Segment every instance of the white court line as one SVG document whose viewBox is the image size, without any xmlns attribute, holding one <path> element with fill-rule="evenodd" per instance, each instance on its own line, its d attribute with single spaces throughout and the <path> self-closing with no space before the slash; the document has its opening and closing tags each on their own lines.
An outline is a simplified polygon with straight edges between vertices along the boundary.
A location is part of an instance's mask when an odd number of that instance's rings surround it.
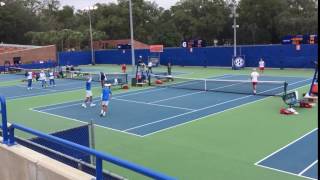
<svg viewBox="0 0 320 180">
<path fill-rule="evenodd" d="M 75 89 L 71 89 L 58 91 L 55 93 L 50 94 L 46 92 L 34 93 L 23 95 L 16 96 L 12 96 L 8 97 L 8 101 L 19 100 L 27 99 L 30 98 L 39 97 L 51 95 L 57 95 L 55 94 L 65 93 L 67 92 L 81 90 L 78 88 L 73 88 Z"/>
<path fill-rule="evenodd" d="M 36 87 L 33 86 L 32 89 L 41 90 L 51 92 L 57 92 L 60 90 L 48 89 L 49 88 L 51 87 L 44 88 L 40 87 L 42 88 L 38 87 L 40 88 Z M 15 85 L 16 87 L 20 87 L 26 89 L 27 89 L 27 86 L 19 85 Z M 28 90 L 31 91 L 33 90 Z"/>
<path fill-rule="evenodd" d="M 117 98 L 113 98 L 113 100 L 115 100 L 127 102 L 141 104 L 154 106 L 165 107 L 169 108 L 178 109 L 190 111 L 195 111 L 195 109 L 185 108 L 173 106 L 164 105 L 151 103 L 137 101 L 131 100 L 121 99 Z"/>
<path fill-rule="evenodd" d="M 297 175 L 301 176 L 302 175 L 316 164 L 318 163 L 318 160 L 315 161 L 302 171 Z"/>
<path fill-rule="evenodd" d="M 72 118 L 67 117 L 58 115 L 45 112 L 36 110 L 32 108 L 28 109 L 35 112 L 41 113 L 52 116 L 64 119 L 73 120 L 71 121 L 79 122 L 83 124 L 87 124 L 87 122 L 86 122 Z M 117 132 L 126 133 L 124 134 L 132 135 L 138 137 L 143 137 L 141 136 L 140 135 L 128 132 L 120 131 L 122 130 L 115 129 L 105 126 L 94 124 L 95 126 L 106 129 L 111 130 Z M 103 118 L 102 120 L 104 120 Z"/>
<path fill-rule="evenodd" d="M 167 130 L 176 128 L 177 127 L 182 126 L 188 124 L 190 124 L 194 122 L 211 116 L 220 114 L 227 111 L 239 108 L 243 106 L 245 106 L 251 104 L 271 98 L 272 97 L 268 97 L 264 98 L 261 99 L 257 100 L 256 100 L 246 103 L 242 104 L 238 106 L 221 111 L 205 116 L 189 121 L 172 126 L 168 127 L 169 128 L 164 128 L 160 130 L 154 131 L 154 132 L 143 135 L 142 137 L 145 137 L 159 133 L 160 133 Z M 297 89 L 302 88 L 310 85 L 306 85 L 301 87 L 295 88 Z M 299 83 L 301 82 L 296 82 Z"/>
<path fill-rule="evenodd" d="M 158 133 L 170 129 L 176 128 L 176 127 L 191 123 L 204 118 L 207 117 L 211 116 L 215 114 L 220 114 L 220 113 L 234 109 L 236 109 L 243 106 L 250 104 L 267 99 L 268 98 L 265 98 L 258 100 L 243 104 L 239 106 L 221 111 L 217 113 L 212 114 L 190 121 L 166 128 L 162 129 L 158 131 L 155 131 L 151 133 L 142 136 L 137 134 L 121 131 L 120 131 L 116 129 L 112 129 L 119 132 L 123 132 L 124 133 L 129 134 L 140 137 L 144 137 Z M 79 122 L 83 122 L 82 121 L 70 118 L 65 117 L 63 116 L 59 116 L 57 115 L 44 112 L 35 110 L 32 111 L 34 111 L 47 114 L 54 116 L 60 117 L 62 118 L 74 120 Z M 311 79 L 307 79 L 307 80 L 295 82 L 296 83 L 290 84 L 293 85 L 302 82 L 310 80 Z M 138 92 L 142 93 L 146 90 L 137 90 Z M 113 128 L 108 128 L 103 126 L 100 127 L 104 128 L 113 130 L 111 129 Z M 56 104 L 57 105 L 64 104 L 67 102 Z M 301 87 L 296 88 L 296 89 L 308 86 L 306 85 Z M 48 106 L 43 106 L 39 107 L 36 108 L 46 107 L 50 107 Z M 128 92 L 123 92 L 125 93 L 121 93 L 119 94 L 124 94 Z M 75 101 L 70 101 L 73 102 L 77 102 Z M 49 106 L 53 106 L 55 105 L 51 105 Z M 121 96 L 116 96 L 119 97 Z M 267 97 L 270 98 L 272 97 Z M 133 90 L 132 92 L 134 92 Z M 141 91 L 143 92 L 140 92 Z"/>
<path fill-rule="evenodd" d="M 318 130 L 318 128 L 314 129 L 301 137 L 291 142 L 285 146 L 281 148 L 269 155 L 259 161 L 254 164 L 254 165 L 264 168 L 269 169 L 280 172 L 296 176 L 305 178 L 313 180 L 315 180 L 316 179 L 309 177 L 301 175 L 304 173 L 304 172 L 300 174 L 297 174 L 290 172 L 282 170 L 281 170 L 274 168 L 262 165 L 260 163 L 265 160 L 279 152 L 295 143 L 307 136 Z M 307 166 L 306 170 L 308 168 Z"/>
<path fill-rule="evenodd" d="M 155 121 L 141 125 L 124 130 L 125 131 L 127 132 L 128 131 L 136 129 L 147 126 L 155 124 L 161 122 L 165 121 L 178 117 L 193 113 L 207 109 L 218 106 L 231 102 L 236 101 L 247 98 L 248 97 L 252 96 L 251 94 L 250 96 L 246 96 L 239 98 L 238 98 L 224 102 L 223 103 L 219 103 L 214 105 L 205 107 L 200 109 L 194 110 L 190 112 L 185 113 L 178 115 L 163 119 L 156 121 Z"/>
<path fill-rule="evenodd" d="M 170 100 L 174 99 L 178 99 L 179 98 L 188 96 L 198 94 L 204 93 L 207 91 L 199 91 L 201 92 L 190 93 L 179 96 L 175 96 L 170 98 L 160 100 L 151 102 L 152 103 L 157 103 Z M 209 91 L 212 91 L 225 88 L 228 87 L 234 86 L 235 85 L 240 84 L 242 83 L 238 83 L 230 85 L 217 88 L 213 89 L 209 89 Z"/>
<path fill-rule="evenodd" d="M 293 76 L 289 76 L 285 75 L 281 76 L 283 75 L 277 76 L 269 75 L 261 74 L 260 78 L 261 77 L 267 77 L 282 78 L 287 78 L 285 77 L 290 78 L 295 78 L 300 79 L 304 78 L 305 79 L 310 77 L 308 76 L 303 77 Z M 249 77 L 249 75 L 243 74 L 237 74 L 239 75 L 233 74 L 227 74 L 225 75 L 238 76 L 245 76 Z"/>
<path fill-rule="evenodd" d="M 162 91 L 167 88 L 151 88 L 147 90 L 143 89 L 136 90 L 128 92 L 118 93 L 120 94 L 116 94 L 112 97 L 116 98 L 120 98 L 129 96 L 134 95 L 147 93 L 151 92 Z M 74 100 L 72 101 L 66 102 L 54 104 L 48 105 L 47 106 L 33 107 L 34 109 L 41 108 L 49 107 L 54 106 L 70 103 L 74 102 L 74 103 L 69 105 L 63 106 L 60 107 L 71 107 L 73 105 L 77 105 L 79 100 Z M 93 102 L 96 102 L 100 100 L 98 98 L 94 98 Z M 220 77 L 226 76 L 228 75 L 223 75 Z M 230 76 L 229 74 L 228 76 Z"/>
<path fill-rule="evenodd" d="M 168 118 L 167 118 L 152 122 L 141 125 L 131 128 L 125 130 L 123 130 L 127 132 L 128 131 L 136 129 L 147 126 L 151 125 L 165 121 L 167 121 L 174 118 L 189 114 L 204 110 L 208 109 L 225 104 L 231 102 L 236 101 L 250 97 L 256 96 L 254 95 L 249 95 L 247 96 L 246 96 L 238 98 L 220 103 L 210 106 L 209 106 L 199 109 L 189 112 L 185 113 L 175 116 Z M 272 91 L 283 87 L 276 87 L 278 88 L 273 88 L 259 93 L 264 93 L 270 91 Z M 307 80 L 302 80 L 304 81 L 299 81 L 292 84 L 296 84 Z"/>
<path fill-rule="evenodd" d="M 127 97 L 132 95 L 143 94 L 151 92 L 162 91 L 166 88 L 161 89 L 157 88 L 150 88 L 152 89 L 144 90 L 138 90 L 138 92 L 134 93 L 135 92 L 132 93 L 128 92 L 130 93 L 118 96 L 116 97 L 122 98 L 123 97 Z"/>
<path fill-rule="evenodd" d="M 287 174 L 292 175 L 297 177 L 301 177 L 307 179 L 313 180 L 317 180 L 317 179 L 301 175 L 300 175 L 286 171 L 281 170 L 265 166 L 261 165 L 256 165 L 256 166 L 271 170 Z"/>
<path fill-rule="evenodd" d="M 301 137 L 291 142 L 285 146 L 279 149 L 267 156 L 255 163 L 255 165 L 258 165 L 263 161 L 274 155 L 279 152 L 295 143 L 307 136 L 318 130 L 318 128 L 317 128 L 315 129 L 314 129 Z"/>
<path fill-rule="evenodd" d="M 159 88 L 154 87 L 154 88 L 149 89 L 151 90 L 140 90 L 142 91 L 138 90 L 139 91 L 141 92 L 133 93 L 125 94 L 120 96 L 116 96 L 119 98 L 131 96 L 131 95 L 144 94 L 152 92 L 161 91 L 168 89 L 169 88 L 162 87 L 164 88 Z M 226 78 L 231 75 L 223 75 L 215 78 L 213 79 L 219 79 Z"/>
<path fill-rule="evenodd" d="M 84 102 L 82 101 L 78 102 L 80 103 L 74 103 L 67 105 L 54 107 L 52 108 L 38 107 L 39 108 L 43 108 L 43 110 L 40 110 L 44 112 L 58 109 L 61 109 L 74 106 L 79 105 L 80 108 L 82 106 L 80 105 Z M 101 100 L 94 100 L 91 102 L 95 103 Z M 64 104 L 66 104 L 65 102 Z M 53 104 L 52 106 L 54 106 Z"/>
<path fill-rule="evenodd" d="M 112 98 L 112 100 L 116 100 L 128 102 L 140 104 L 150 105 L 153 106 L 157 106 L 171 108 L 185 110 L 189 111 L 193 111 L 194 109 L 185 108 L 172 106 L 162 105 L 150 103 L 142 102 L 138 101 L 128 100 L 116 98 Z M 81 102 L 77 103 L 75 103 L 63 106 L 59 106 L 51 108 L 47 108 L 47 109 L 45 108 L 42 110 L 41 111 L 45 112 L 58 109 L 62 109 L 67 107 L 71 107 L 79 104 L 79 108 L 81 104 Z M 99 100 L 99 99 L 97 100 L 92 101 L 95 103 L 101 100 Z M 43 107 L 38 107 L 41 108 Z"/>
<path fill-rule="evenodd" d="M 79 91 L 83 89 L 82 87 L 75 87 L 77 88 L 65 89 L 60 89 L 62 90 L 55 89 L 56 93 L 53 93 L 51 94 L 47 92 L 41 92 L 28 94 L 24 95 L 12 96 L 8 97 L 8 101 L 19 100 L 26 99 L 30 98 L 39 97 L 50 95 L 54 95 L 67 92 L 75 91 Z M 78 83 L 69 83 L 66 85 L 76 84 Z M 98 86 L 98 85 L 94 85 L 93 88 L 99 87 Z M 57 85 L 60 87 L 63 85 Z M 65 103 L 60 103 L 63 104 Z"/>
</svg>

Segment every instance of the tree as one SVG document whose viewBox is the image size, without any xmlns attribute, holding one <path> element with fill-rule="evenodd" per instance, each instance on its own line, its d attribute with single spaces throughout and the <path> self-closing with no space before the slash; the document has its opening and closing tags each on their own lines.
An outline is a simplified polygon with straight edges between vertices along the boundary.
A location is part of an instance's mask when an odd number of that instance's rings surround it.
<svg viewBox="0 0 320 180">
<path fill-rule="evenodd" d="M 17 44 L 22 43 L 26 43 L 28 42 L 24 35 L 27 32 L 31 30 L 37 30 L 39 26 L 38 27 L 36 15 L 32 13 L 31 9 L 27 8 L 23 0 L 19 0 L 11 1 L 7 0 L 5 1 L 6 5 L 5 7 L 0 7 L 0 41 L 2 42 L 9 43 L 13 43 Z"/>
</svg>

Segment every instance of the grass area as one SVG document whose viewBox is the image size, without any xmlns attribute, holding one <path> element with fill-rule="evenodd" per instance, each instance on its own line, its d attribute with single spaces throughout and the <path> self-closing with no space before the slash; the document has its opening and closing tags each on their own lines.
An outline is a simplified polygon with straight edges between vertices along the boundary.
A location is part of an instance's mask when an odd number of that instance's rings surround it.
<svg viewBox="0 0 320 180">
<path fill-rule="evenodd" d="M 318 126 L 318 117 L 317 108 L 309 109 L 299 109 L 300 114 L 295 116 L 284 116 L 279 114 L 280 107 L 284 106 L 282 100 L 276 97 L 271 97 L 260 101 L 246 105 L 181 126 L 142 138 L 129 135 L 102 128 L 96 126 L 96 145 L 97 149 L 142 165 L 184 180 L 209 180 L 213 179 L 224 180 L 238 179 L 253 180 L 298 180 L 302 178 L 257 167 L 254 163 L 283 146 L 305 134 Z M 81 125 L 79 123 L 62 118 L 47 115 L 31 111 L 29 108 L 70 101 L 81 100 L 84 94 L 82 90 L 52 94 L 43 96 L 12 100 L 8 101 L 9 122 L 15 122 L 46 132 L 52 132 Z M 251 68 L 239 71 L 234 71 L 227 69 L 192 67 L 174 67 L 174 72 L 183 72 L 185 77 L 209 77 L 226 74 L 250 74 Z M 312 77 L 313 70 L 267 70 L 265 75 L 284 76 Z M 105 168 L 130 179 L 145 179 L 140 176 L 106 163 Z M 120 72 L 120 66 L 108 66 L 85 66 L 80 68 L 90 68 L 112 72 Z M 299 88 L 300 94 L 307 91 L 309 87 Z M 99 94 L 99 88 L 94 88 L 94 94 Z M 158 71 L 166 71 L 165 66 Z M 126 91 L 120 90 L 114 93 L 122 93 Z"/>
</svg>

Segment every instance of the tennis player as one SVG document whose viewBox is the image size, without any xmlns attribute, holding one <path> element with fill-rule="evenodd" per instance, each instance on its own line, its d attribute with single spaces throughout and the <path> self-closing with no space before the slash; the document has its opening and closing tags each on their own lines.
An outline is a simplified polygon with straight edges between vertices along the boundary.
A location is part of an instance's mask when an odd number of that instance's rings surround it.
<svg viewBox="0 0 320 180">
<path fill-rule="evenodd" d="M 126 64 L 122 64 L 121 67 L 123 73 L 126 73 L 126 68 L 127 70 Z"/>
<path fill-rule="evenodd" d="M 103 88 L 106 81 L 106 75 L 102 72 L 100 72 L 100 77 L 101 87 Z"/>
<path fill-rule="evenodd" d="M 110 100 L 112 95 L 111 88 L 111 84 L 105 84 L 103 90 L 102 88 L 101 102 L 101 106 L 102 106 L 101 110 L 100 117 L 105 117 L 108 111 L 109 100 Z"/>
<path fill-rule="evenodd" d="M 54 74 L 54 73 L 55 72 L 51 71 L 49 73 L 49 82 L 50 86 L 54 86 L 55 87 L 56 86 L 55 81 L 54 77 L 55 79 Z"/>
<path fill-rule="evenodd" d="M 150 75 L 148 74 L 153 73 L 152 68 L 153 68 L 153 64 L 150 60 L 148 63 L 148 73 L 146 74 Z"/>
<path fill-rule="evenodd" d="M 27 81 L 28 85 L 27 89 L 30 90 L 32 89 L 33 73 L 34 72 L 29 71 L 27 73 Z"/>
<path fill-rule="evenodd" d="M 93 104 L 93 97 L 92 99 L 93 94 L 91 89 L 92 85 L 91 87 L 92 83 L 92 77 L 90 74 L 87 78 L 86 85 L 86 95 L 84 103 L 83 102 L 82 107 L 87 108 L 87 104 L 90 103 L 90 107 L 93 107 L 97 105 Z"/>
<path fill-rule="evenodd" d="M 257 89 L 258 79 L 260 75 L 257 71 L 256 68 L 254 68 L 252 73 L 251 74 L 251 79 L 253 87 L 253 92 L 256 96 L 257 92 Z"/>
<path fill-rule="evenodd" d="M 259 69 L 261 73 L 263 73 L 265 69 L 265 61 L 261 58 L 259 62 Z"/>
<path fill-rule="evenodd" d="M 46 88 L 46 75 L 44 71 L 45 70 L 41 70 L 41 71 L 39 75 L 39 79 L 41 82 L 41 84 L 42 88 Z"/>
</svg>

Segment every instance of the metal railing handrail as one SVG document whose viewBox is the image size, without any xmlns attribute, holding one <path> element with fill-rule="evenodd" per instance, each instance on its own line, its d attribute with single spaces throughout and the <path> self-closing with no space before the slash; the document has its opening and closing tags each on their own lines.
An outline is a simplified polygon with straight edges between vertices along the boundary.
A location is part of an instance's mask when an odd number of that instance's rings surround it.
<svg viewBox="0 0 320 180">
<path fill-rule="evenodd" d="M 8 128 L 7 121 L 6 101 L 4 97 L 0 96 L 1 109 L 2 121 L 2 127 L 0 124 L 0 128 L 2 128 L 3 134 L 3 143 L 10 146 L 15 144 L 15 129 L 31 134 L 52 142 L 57 143 L 70 148 L 92 155 L 96 157 L 96 180 L 103 180 L 103 161 L 106 161 L 118 166 L 131 170 L 135 172 L 154 179 L 159 180 L 177 180 L 174 178 L 166 175 L 136 164 L 130 162 L 116 157 L 109 154 L 100 152 L 96 150 L 74 143 L 52 135 L 46 134 L 42 132 L 17 124 L 13 123 Z"/>
<path fill-rule="evenodd" d="M 2 128 L 3 143 L 6 144 L 8 143 L 8 131 L 7 118 L 6 101 L 4 97 L 2 96 L 0 96 L 1 109 L 0 110 L 1 115 L 2 119 L 2 125 L 0 125 L 1 130 Z"/>
<path fill-rule="evenodd" d="M 96 156 L 96 179 L 99 180 L 103 180 L 102 165 L 103 160 L 127 169 L 131 170 L 135 172 L 154 179 L 159 180 L 177 180 L 164 174 L 156 172 L 152 170 L 119 158 L 113 156 L 109 154 L 103 153 L 87 147 L 68 141 L 51 135 L 47 134 L 16 124 L 12 124 L 9 128 L 9 145 L 14 145 L 15 141 L 14 134 L 14 130 L 17 129 L 30 134 L 34 135 L 52 142 L 60 144 L 67 147 L 75 149 L 82 152 L 87 153 L 91 155 Z"/>
</svg>

